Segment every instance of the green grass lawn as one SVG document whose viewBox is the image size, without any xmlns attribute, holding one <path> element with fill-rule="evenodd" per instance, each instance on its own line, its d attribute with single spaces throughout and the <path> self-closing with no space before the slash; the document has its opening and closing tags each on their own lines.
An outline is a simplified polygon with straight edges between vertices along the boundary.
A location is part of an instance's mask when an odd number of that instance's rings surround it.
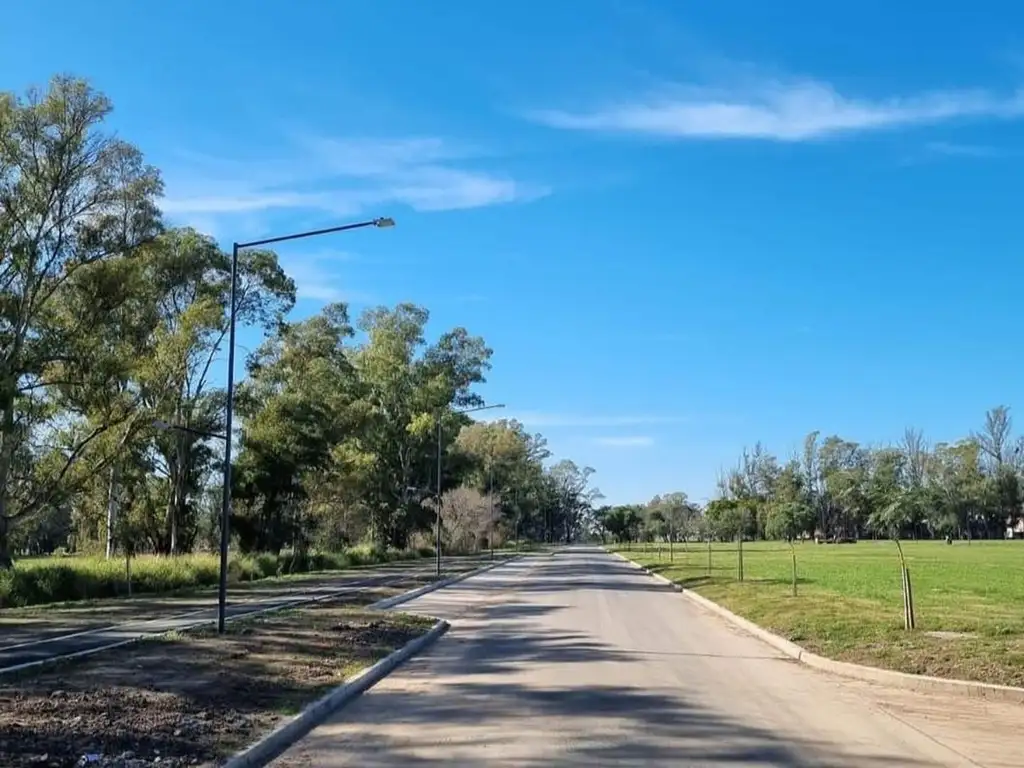
<svg viewBox="0 0 1024 768">
<path fill-rule="evenodd" d="M 921 674 L 1024 686 L 1024 542 L 921 542 L 903 542 L 914 589 L 917 631 L 904 632 L 901 580 L 897 550 L 893 542 L 864 541 L 846 545 L 797 544 L 798 596 L 792 597 L 790 548 L 785 543 L 763 542 L 744 544 L 744 582 L 737 581 L 737 545 L 713 545 L 709 577 L 707 547 L 703 544 L 675 545 L 671 561 L 667 545 L 635 545 L 614 550 L 812 651 L 831 658 Z M 938 631 L 968 633 L 968 637 L 939 637 L 928 633 Z"/>
</svg>

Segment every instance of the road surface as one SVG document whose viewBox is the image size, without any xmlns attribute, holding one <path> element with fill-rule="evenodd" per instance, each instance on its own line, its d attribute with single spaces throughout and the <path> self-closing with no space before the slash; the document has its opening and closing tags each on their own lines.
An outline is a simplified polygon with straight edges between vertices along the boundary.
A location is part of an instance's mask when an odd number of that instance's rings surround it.
<svg viewBox="0 0 1024 768">
<path fill-rule="evenodd" d="M 835 678 L 799 665 L 623 562 L 599 550 L 574 549 L 552 557 L 517 561 L 408 603 L 402 608 L 449 618 L 453 627 L 430 651 L 414 659 L 279 757 L 272 768 L 471 766 L 783 766 L 803 768 L 981 766 L 996 768 L 1024 765 L 1020 706 L 899 691 Z"/>
<path fill-rule="evenodd" d="M 12 667 L 103 647 L 123 641 L 184 628 L 217 618 L 217 597 L 215 591 L 193 596 L 140 595 L 134 598 L 105 601 L 102 605 L 57 607 L 26 612 L 12 611 L 0 612 L 0 674 Z M 233 586 L 229 591 L 226 615 L 231 618 L 337 592 L 385 586 L 432 575 L 435 567 L 432 559 L 402 562 L 298 579 Z M 443 562 L 444 572 L 449 575 L 479 567 L 490 561 L 482 557 L 452 557 Z"/>
</svg>

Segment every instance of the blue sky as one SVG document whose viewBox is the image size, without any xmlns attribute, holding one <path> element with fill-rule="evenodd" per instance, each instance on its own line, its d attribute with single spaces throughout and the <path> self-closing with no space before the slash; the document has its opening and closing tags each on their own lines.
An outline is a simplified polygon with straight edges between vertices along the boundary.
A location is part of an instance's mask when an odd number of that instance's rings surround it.
<svg viewBox="0 0 1024 768">
<path fill-rule="evenodd" d="M 1020 180 L 1024 169 L 1024 9 L 1010 2 L 905 3 L 735 0 L 579 0 L 500 2 L 189 0 L 167 3 L 11 0 L 0 29 L 0 83 L 18 91 L 61 70 L 88 77 L 115 101 L 114 126 L 165 172 L 168 218 L 211 232 L 225 243 L 380 215 L 394 216 L 399 225 L 280 247 L 281 260 L 298 280 L 301 315 L 337 298 L 362 306 L 410 300 L 429 306 L 435 332 L 460 324 L 484 336 L 496 352 L 484 395 L 547 436 L 554 453 L 591 466 L 609 502 L 645 500 L 656 493 L 682 489 L 699 499 L 713 494 L 716 473 L 757 439 L 786 456 L 812 428 L 868 442 L 892 441 L 913 424 L 934 440 L 954 439 L 980 424 L 986 407 L 1017 403 L 1022 374 L 1019 312 L 1024 241 Z"/>
</svg>

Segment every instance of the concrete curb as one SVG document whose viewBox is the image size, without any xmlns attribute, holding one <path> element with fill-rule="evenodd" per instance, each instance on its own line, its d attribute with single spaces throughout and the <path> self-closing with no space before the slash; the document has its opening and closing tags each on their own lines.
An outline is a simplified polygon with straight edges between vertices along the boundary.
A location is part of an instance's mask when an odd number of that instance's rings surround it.
<svg viewBox="0 0 1024 768">
<path fill-rule="evenodd" d="M 303 709 L 300 713 L 222 764 L 221 768 L 260 768 L 278 756 L 332 714 L 373 686 L 410 658 L 423 650 L 440 638 L 451 627 L 446 621 L 438 620 L 429 631 L 373 665 Z"/>
<path fill-rule="evenodd" d="M 381 600 L 371 604 L 367 608 L 371 610 L 386 610 L 424 595 L 502 566 L 519 559 L 525 555 L 515 555 L 513 556 L 468 572 L 445 578 L 439 581 L 433 582 L 405 593 Z"/>
<path fill-rule="evenodd" d="M 694 592 L 683 587 L 618 553 L 612 552 L 619 558 L 679 592 L 692 602 L 713 613 L 784 654 L 809 667 L 828 673 L 848 678 L 922 692 L 947 693 L 974 698 L 1024 704 L 1024 688 L 912 674 L 834 660 L 816 654 L 737 615 L 720 605 Z"/>
</svg>

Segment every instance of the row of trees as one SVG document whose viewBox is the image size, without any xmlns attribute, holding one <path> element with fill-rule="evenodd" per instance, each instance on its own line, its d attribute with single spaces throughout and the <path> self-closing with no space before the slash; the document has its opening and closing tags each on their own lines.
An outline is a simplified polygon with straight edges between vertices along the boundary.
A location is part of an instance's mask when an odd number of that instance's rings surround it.
<svg viewBox="0 0 1024 768">
<path fill-rule="evenodd" d="M 701 508 L 679 493 L 658 497 L 645 505 L 602 508 L 597 512 L 603 531 L 621 542 L 670 537 L 792 539 L 809 536 L 828 541 L 854 540 L 863 537 L 926 538 L 1000 538 L 1021 528 L 1024 499 L 1024 437 L 1014 436 L 1009 408 L 1000 405 L 987 412 L 982 428 L 960 441 L 930 445 L 920 430 L 907 429 L 902 440 L 893 445 L 867 446 L 834 435 L 823 439 L 817 431 L 806 436 L 802 451 L 783 462 L 759 444 L 743 452 L 737 466 L 719 478 L 718 496 Z"/>
<path fill-rule="evenodd" d="M 136 148 L 103 129 L 112 105 L 84 81 L 63 77 L 25 95 L 0 94 L 0 567 L 9 567 L 17 552 L 48 552 L 61 547 L 182 553 L 216 538 L 226 396 L 212 372 L 225 363 L 230 257 L 211 239 L 189 228 L 167 228 L 160 214 L 161 178 Z M 309 319 L 291 321 L 296 287 L 270 250 L 246 250 L 240 257 L 237 303 L 239 323 L 262 330 L 265 341 L 246 359 L 247 377 L 238 387 L 239 449 L 233 471 L 237 544 L 249 550 L 343 546 L 361 540 L 401 547 L 431 528 L 436 506 L 438 434 L 441 442 L 442 485 L 458 495 L 489 494 L 498 529 L 537 539 L 572 539 L 585 524 L 595 493 L 590 487 L 591 471 L 566 461 L 551 466 L 543 437 L 529 434 L 516 422 L 475 423 L 459 411 L 483 404 L 474 390 L 490 367 L 491 351 L 481 339 L 458 327 L 427 342 L 428 310 L 411 304 L 369 310 L 353 321 L 345 304 L 331 304 Z"/>
</svg>

